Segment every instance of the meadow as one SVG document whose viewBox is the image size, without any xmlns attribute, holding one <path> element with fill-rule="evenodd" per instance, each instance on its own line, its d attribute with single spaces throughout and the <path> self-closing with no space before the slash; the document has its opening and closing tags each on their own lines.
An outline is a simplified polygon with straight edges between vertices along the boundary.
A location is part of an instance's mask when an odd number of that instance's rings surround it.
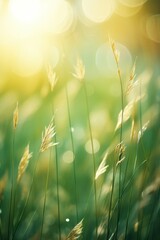
<svg viewBox="0 0 160 240">
<path fill-rule="evenodd" d="M 160 215 L 160 105 L 160 90 L 159 51 L 160 36 L 148 30 L 150 26 L 155 30 L 159 23 L 160 15 L 154 15 L 151 1 L 136 5 L 136 1 L 128 1 L 133 6 L 125 5 L 127 1 L 115 1 L 118 7 L 106 17 L 103 5 L 105 1 L 100 1 L 103 7 L 90 11 L 85 1 L 61 1 L 60 5 L 52 6 L 57 20 L 53 19 L 49 6 L 45 8 L 48 17 L 43 13 L 43 24 L 38 22 L 42 15 L 34 10 L 34 5 L 25 5 L 25 9 L 32 7 L 29 18 L 18 0 L 16 8 L 12 2 L 7 5 L 6 1 L 2 1 L 1 14 L 1 32 L 0 48 L 1 52 L 0 87 L 0 239 L 5 240 L 38 239 L 52 240 L 97 239 L 142 240 L 159 239 Z M 148 35 L 138 29 L 136 24 L 142 19 L 141 26 L 145 23 L 143 19 L 147 19 Z M 151 12 L 152 16 L 156 16 L 156 20 L 150 19 Z M 60 13 L 67 17 L 61 20 Z M 82 2 L 82 10 L 79 3 Z M 71 9 L 75 11 L 73 15 Z"/>
</svg>

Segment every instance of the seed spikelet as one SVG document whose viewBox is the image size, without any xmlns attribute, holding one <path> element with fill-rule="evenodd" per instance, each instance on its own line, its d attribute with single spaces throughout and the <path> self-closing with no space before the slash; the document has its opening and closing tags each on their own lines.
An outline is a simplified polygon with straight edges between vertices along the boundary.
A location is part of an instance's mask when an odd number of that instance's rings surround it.
<svg viewBox="0 0 160 240">
<path fill-rule="evenodd" d="M 17 104 L 13 114 L 13 128 L 16 129 L 18 124 L 19 115 L 18 106 L 18 101 Z"/>
<path fill-rule="evenodd" d="M 83 218 L 71 231 L 67 237 L 66 240 L 74 240 L 79 238 L 82 232 L 83 228 Z"/>
<path fill-rule="evenodd" d="M 29 161 L 29 160 L 32 156 L 32 153 L 29 152 L 29 143 L 25 149 L 24 153 L 19 164 L 18 171 L 17 183 L 18 182 L 19 182 L 25 171 L 28 165 Z"/>
<path fill-rule="evenodd" d="M 49 127 L 45 127 L 45 130 L 43 134 L 42 132 L 42 140 L 40 148 L 40 152 L 43 152 L 49 148 L 58 144 L 58 143 L 53 142 L 53 137 L 54 137 L 56 133 L 55 131 L 55 127 L 53 125 L 53 119 L 52 119 L 49 125 L 47 126 Z"/>
</svg>

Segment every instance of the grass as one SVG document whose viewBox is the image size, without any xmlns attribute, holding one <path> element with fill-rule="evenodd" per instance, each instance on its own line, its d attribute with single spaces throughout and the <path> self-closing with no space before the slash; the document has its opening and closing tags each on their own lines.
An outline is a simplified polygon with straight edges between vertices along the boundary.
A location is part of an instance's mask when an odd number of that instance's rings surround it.
<svg viewBox="0 0 160 240">
<path fill-rule="evenodd" d="M 159 162 L 159 120 L 160 112 L 158 108 L 155 116 L 147 113 L 150 109 L 145 98 L 142 98 L 143 94 L 142 84 L 138 77 L 135 77 L 137 60 L 133 65 L 127 87 L 126 93 L 119 63 L 119 53 L 115 43 L 111 40 L 111 46 L 118 74 L 116 81 L 121 95 L 112 99 L 107 88 L 103 95 L 98 93 L 100 87 L 98 83 L 88 81 L 85 74 L 86 70 L 82 60 L 78 58 L 72 79 L 68 79 L 61 87 L 60 80 L 49 66 L 48 74 L 51 90 L 44 98 L 39 96 L 41 104 L 39 108 L 32 116 L 21 122 L 23 101 L 19 101 L 13 117 L 13 124 L 8 125 L 4 122 L 4 127 L 0 130 L 5 135 L 1 149 L 0 209 L 0 239 L 69 239 L 108 239 L 158 239 L 159 228 L 158 223 L 160 212 L 160 182 L 159 173 L 160 169 Z M 96 112 L 101 104 L 104 104 L 102 117 Z M 128 100 L 128 95 L 136 93 L 135 99 Z M 111 116 L 111 121 L 104 116 L 109 111 Z M 47 127 L 43 127 L 49 122 L 50 116 L 54 116 Z M 157 103 L 153 102 L 152 107 L 156 107 Z M 109 110 L 106 108 L 110 104 L 112 105 Z M 11 141 L 11 132 L 13 132 L 13 138 Z"/>
</svg>

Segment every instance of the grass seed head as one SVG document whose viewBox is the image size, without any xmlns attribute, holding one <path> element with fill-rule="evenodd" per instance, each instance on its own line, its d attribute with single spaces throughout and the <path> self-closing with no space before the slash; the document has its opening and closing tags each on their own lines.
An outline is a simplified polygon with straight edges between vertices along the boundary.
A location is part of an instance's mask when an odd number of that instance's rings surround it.
<svg viewBox="0 0 160 240">
<path fill-rule="evenodd" d="M 53 71 L 51 65 L 48 64 L 47 67 L 47 73 L 49 82 L 51 87 L 51 90 L 52 92 L 58 80 L 58 78 L 56 72 Z"/>
<path fill-rule="evenodd" d="M 130 74 L 129 80 L 126 91 L 126 95 L 128 95 L 130 93 L 134 86 L 134 80 L 136 76 L 135 74 L 136 66 L 136 58 L 135 60 Z"/>
<path fill-rule="evenodd" d="M 18 107 L 18 103 L 17 101 L 16 107 L 13 113 L 13 128 L 16 129 L 18 124 L 19 114 Z"/>
<path fill-rule="evenodd" d="M 17 181 L 19 182 L 25 171 L 28 165 L 29 161 L 29 160 L 32 156 L 32 153 L 29 152 L 29 143 L 25 149 L 24 153 L 19 164 L 18 170 L 18 174 Z"/>
<path fill-rule="evenodd" d="M 84 80 L 85 72 L 85 67 L 81 59 L 78 57 L 77 60 L 77 62 L 74 68 L 75 69 L 75 73 L 73 73 L 73 76 L 79 80 L 81 81 Z"/>
<path fill-rule="evenodd" d="M 83 227 L 83 218 L 71 231 L 67 237 L 66 240 L 75 240 L 79 238 L 82 233 Z"/>
<path fill-rule="evenodd" d="M 49 127 L 45 127 L 45 130 L 43 134 L 42 132 L 42 140 L 40 148 L 40 152 L 43 152 L 49 148 L 58 144 L 58 143 L 53 142 L 53 137 L 54 137 L 56 133 L 55 131 L 55 127 L 53 125 L 53 119 L 52 119 L 49 125 L 47 126 Z"/>
<path fill-rule="evenodd" d="M 115 60 L 118 66 L 119 66 L 120 55 L 120 51 L 118 50 L 114 41 L 114 40 L 109 37 L 109 41 L 112 49 Z"/>
<path fill-rule="evenodd" d="M 108 153 L 106 153 L 105 157 L 104 157 L 99 166 L 96 172 L 95 180 L 98 179 L 99 176 L 105 172 L 106 172 L 106 168 L 107 169 L 109 165 L 106 165 L 105 162 L 108 155 Z"/>
</svg>

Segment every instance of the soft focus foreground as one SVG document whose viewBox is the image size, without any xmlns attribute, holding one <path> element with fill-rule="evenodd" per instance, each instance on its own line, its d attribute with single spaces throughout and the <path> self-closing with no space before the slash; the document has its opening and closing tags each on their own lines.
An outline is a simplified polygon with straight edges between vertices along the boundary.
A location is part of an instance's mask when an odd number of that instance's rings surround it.
<svg viewBox="0 0 160 240">
<path fill-rule="evenodd" d="M 158 239 L 160 210 L 160 165 L 159 156 L 160 130 L 159 126 L 160 114 L 160 72 L 159 68 L 160 40 L 160 13 L 158 0 L 69 0 L 31 0 L 0 0 L 0 158 L 0 239 L 106 239 Z"/>
</svg>

